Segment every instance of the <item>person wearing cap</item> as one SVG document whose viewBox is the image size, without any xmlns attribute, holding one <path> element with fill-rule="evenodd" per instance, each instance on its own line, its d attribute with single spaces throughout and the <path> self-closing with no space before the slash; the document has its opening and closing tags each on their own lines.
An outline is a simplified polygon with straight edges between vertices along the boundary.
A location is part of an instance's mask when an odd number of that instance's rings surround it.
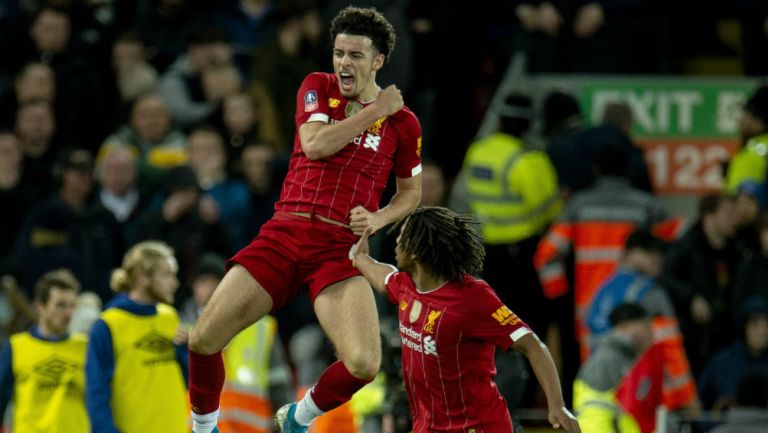
<svg viewBox="0 0 768 433">
<path fill-rule="evenodd" d="M 637 421 L 622 409 L 616 397 L 616 391 L 626 374 L 637 360 L 652 344 L 652 332 L 651 321 L 647 311 L 641 306 L 635 303 L 622 303 L 611 310 L 609 316 L 610 330 L 597 346 L 594 355 L 581 366 L 574 382 L 573 405 L 579 423 L 585 432 L 618 433 L 634 433 L 640 431 Z"/>
<path fill-rule="evenodd" d="M 733 405 L 737 392 L 737 385 L 740 375 L 751 370 L 768 369 L 768 297 L 762 294 L 754 294 L 745 299 L 738 308 L 737 319 L 742 329 L 742 336 L 725 348 L 716 353 L 706 365 L 699 379 L 699 394 L 705 409 L 710 410 L 723 410 Z"/>
<path fill-rule="evenodd" d="M 114 216 L 99 203 L 93 200 L 93 158 L 88 150 L 76 148 L 62 151 L 54 164 L 53 172 L 58 188 L 56 193 L 31 209 L 20 232 L 17 253 L 19 263 L 25 263 L 21 270 L 21 284 L 29 290 L 37 278 L 47 271 L 62 267 L 73 270 L 85 289 L 96 293 L 105 301 L 110 298 L 109 277 L 112 267 L 119 261 L 124 245 L 120 228 Z"/>
<path fill-rule="evenodd" d="M 698 406 L 696 398 L 696 387 L 683 344 L 683 337 L 679 329 L 673 305 L 667 294 L 656 279 L 661 272 L 667 244 L 646 229 L 638 229 L 629 235 L 626 241 L 620 264 L 615 274 L 606 280 L 596 293 L 586 316 L 586 322 L 589 330 L 588 341 L 592 349 L 597 348 L 610 329 L 610 315 L 614 308 L 624 303 L 636 303 L 645 309 L 650 316 L 655 344 L 661 345 L 664 349 L 661 361 L 663 365 L 665 377 L 661 387 L 664 404 L 671 410 Z"/>
<path fill-rule="evenodd" d="M 768 153 L 768 85 L 762 85 L 756 89 L 747 101 L 741 113 L 739 121 L 739 127 L 744 145 L 734 154 L 726 169 L 725 190 L 729 193 L 736 193 L 741 184 L 746 181 L 753 181 L 759 183 L 764 183 L 766 179 L 766 172 L 768 168 L 766 157 Z"/>
</svg>

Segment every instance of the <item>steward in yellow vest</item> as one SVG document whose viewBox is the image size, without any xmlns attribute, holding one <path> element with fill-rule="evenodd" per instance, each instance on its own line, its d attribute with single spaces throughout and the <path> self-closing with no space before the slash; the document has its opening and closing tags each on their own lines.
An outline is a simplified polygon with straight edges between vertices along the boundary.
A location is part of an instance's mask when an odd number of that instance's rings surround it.
<svg viewBox="0 0 768 433">
<path fill-rule="evenodd" d="M 760 184 L 766 181 L 766 173 L 768 166 L 768 85 L 757 88 L 747 101 L 741 113 L 739 120 L 739 129 L 744 143 L 743 147 L 736 151 L 728 165 L 726 174 L 725 187 L 727 193 L 736 193 L 740 185 L 747 180 Z"/>
<path fill-rule="evenodd" d="M 185 348 L 186 338 L 176 310 L 169 305 L 178 286 L 177 272 L 178 266 L 170 248 L 162 242 L 148 241 L 137 244 L 127 252 L 121 268 L 114 271 L 112 277 L 112 289 L 119 293 L 108 305 L 91 330 L 86 367 L 86 394 L 88 411 L 95 433 L 146 433 L 150 432 L 187 433 L 186 385 L 187 355 Z"/>
<path fill-rule="evenodd" d="M 38 316 L 38 322 L 30 331 L 14 334 L 4 348 L 0 360 L 0 414 L 4 413 L 8 404 L 12 399 L 13 407 L 11 431 L 19 433 L 86 433 L 91 432 L 84 399 L 84 367 L 86 352 L 86 337 L 82 335 L 69 335 L 67 331 L 74 309 L 79 283 L 69 271 L 59 270 L 46 273 L 37 282 L 35 288 L 35 306 Z"/>
<path fill-rule="evenodd" d="M 529 325 L 540 335 L 545 335 L 546 321 L 541 313 L 546 307 L 533 261 L 538 241 L 549 225 L 560 214 L 561 206 L 557 175 L 549 158 L 545 152 L 528 148 L 522 139 L 529 129 L 534 115 L 530 97 L 520 94 L 511 94 L 505 99 L 504 104 L 496 109 L 499 118 L 500 130 L 471 144 L 466 153 L 459 181 L 459 190 L 464 190 L 460 199 L 455 190 L 451 200 L 465 199 L 468 210 L 482 223 L 481 234 L 487 251 L 482 276 L 496 291 L 502 301 L 522 317 L 526 317 Z"/>
</svg>

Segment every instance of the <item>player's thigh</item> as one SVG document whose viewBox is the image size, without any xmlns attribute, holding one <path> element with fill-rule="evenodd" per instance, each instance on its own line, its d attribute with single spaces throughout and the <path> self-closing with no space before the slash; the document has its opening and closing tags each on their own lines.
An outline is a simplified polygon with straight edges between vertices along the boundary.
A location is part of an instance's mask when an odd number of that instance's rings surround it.
<svg viewBox="0 0 768 433">
<path fill-rule="evenodd" d="M 194 328 L 190 336 L 190 349 L 200 353 L 214 353 L 223 349 L 235 335 L 267 314 L 272 309 L 272 299 L 268 292 L 241 266 L 236 264 L 229 270 L 216 289 Z"/>
<path fill-rule="evenodd" d="M 341 361 L 345 363 L 352 373 L 358 375 L 374 374 L 378 370 L 381 358 L 381 351 L 378 316 L 372 290 L 366 280 L 361 276 L 355 276 L 329 286 L 317 295 L 314 302 L 314 307 L 318 320 L 334 346 Z"/>
</svg>

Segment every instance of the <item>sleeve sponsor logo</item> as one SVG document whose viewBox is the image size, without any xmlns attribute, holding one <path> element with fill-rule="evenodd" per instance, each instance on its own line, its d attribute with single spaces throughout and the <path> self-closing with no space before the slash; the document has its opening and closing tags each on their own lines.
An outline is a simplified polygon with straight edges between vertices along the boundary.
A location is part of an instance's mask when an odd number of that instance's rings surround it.
<svg viewBox="0 0 768 433">
<path fill-rule="evenodd" d="M 304 111 L 309 112 L 316 110 L 318 107 L 318 101 L 317 92 L 314 90 L 310 90 L 305 93 L 304 98 L 304 106 L 305 104 Z"/>
<path fill-rule="evenodd" d="M 340 104 L 340 99 L 330 98 L 328 100 L 328 106 L 331 108 L 337 108 Z"/>
<path fill-rule="evenodd" d="M 422 330 L 426 333 L 432 333 L 434 332 L 434 328 L 437 318 L 441 315 L 441 311 L 430 311 L 427 317 L 427 323 Z"/>
<path fill-rule="evenodd" d="M 510 310 L 506 306 L 502 306 L 490 315 L 502 326 L 510 325 L 514 325 L 520 322 L 520 319 Z"/>
</svg>

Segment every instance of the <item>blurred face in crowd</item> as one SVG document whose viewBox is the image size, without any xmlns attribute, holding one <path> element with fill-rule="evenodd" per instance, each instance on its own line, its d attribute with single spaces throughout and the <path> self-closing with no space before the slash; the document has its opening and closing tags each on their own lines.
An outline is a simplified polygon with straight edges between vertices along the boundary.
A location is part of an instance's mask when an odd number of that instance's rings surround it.
<svg viewBox="0 0 768 433">
<path fill-rule="evenodd" d="M 78 160 L 86 161 L 85 163 L 64 168 L 62 172 L 62 187 L 68 197 L 73 199 L 81 203 L 85 201 L 91 193 L 93 186 L 93 171 L 90 162 L 92 159 L 87 151 L 83 150 L 76 151 Z"/>
<path fill-rule="evenodd" d="M 356 99 L 365 91 L 372 92 L 375 88 L 375 72 L 383 66 L 385 57 L 377 52 L 371 39 L 365 36 L 338 34 L 334 42 L 333 55 L 333 62 L 334 70 L 339 80 L 340 91 L 343 96 L 350 99 Z"/>
<path fill-rule="evenodd" d="M 16 133 L 22 143 L 22 150 L 25 155 L 32 157 L 38 157 L 43 155 L 47 151 L 55 130 L 55 124 L 53 112 L 49 104 L 44 102 L 35 102 L 23 106 L 17 111 L 16 126 Z"/>
<path fill-rule="evenodd" d="M 177 274 L 178 270 L 178 265 L 175 257 L 167 257 L 158 261 L 153 271 L 146 275 L 140 275 L 138 283 L 140 290 L 144 290 L 147 296 L 153 301 L 173 304 L 175 293 L 179 285 Z"/>
<path fill-rule="evenodd" d="M 51 288 L 48 300 L 45 304 L 38 302 L 35 303 L 38 316 L 38 323 L 43 333 L 54 335 L 62 335 L 66 334 L 74 311 L 77 294 L 75 290 L 56 287 Z"/>
<path fill-rule="evenodd" d="M 634 342 L 637 349 L 641 353 L 647 349 L 651 345 L 653 338 L 651 318 L 646 318 L 644 319 L 634 320 L 617 325 L 617 329 L 620 329 L 620 332 L 630 336 Z"/>
<path fill-rule="evenodd" d="M 56 89 L 54 72 L 50 66 L 42 63 L 33 63 L 24 68 L 15 81 L 15 90 L 17 102 L 20 105 L 33 101 L 46 101 L 50 103 L 54 101 Z"/>
<path fill-rule="evenodd" d="M 100 181 L 102 188 L 119 197 L 124 196 L 132 190 L 136 184 L 136 161 L 134 156 L 129 150 L 119 147 L 114 147 L 105 154 L 100 163 L 99 168 Z"/>
<path fill-rule="evenodd" d="M 755 314 L 747 320 L 745 331 L 745 337 L 747 345 L 751 351 L 758 353 L 768 349 L 768 316 L 763 314 Z"/>
<path fill-rule="evenodd" d="M 114 68 L 119 71 L 123 71 L 131 68 L 131 67 L 145 63 L 146 55 L 144 47 L 141 43 L 134 41 L 117 41 L 114 45 L 112 51 L 112 64 Z"/>
<path fill-rule="evenodd" d="M 736 231 L 737 225 L 737 220 L 733 217 L 735 212 L 735 205 L 733 200 L 727 199 L 722 199 L 717 209 L 714 213 L 704 216 L 709 221 L 704 224 L 709 224 L 717 233 L 719 235 L 726 239 L 729 239 L 733 237 Z"/>
<path fill-rule="evenodd" d="M 188 138 L 187 142 L 189 159 L 189 163 L 200 180 L 213 176 L 220 176 L 225 174 L 226 162 L 226 153 L 224 149 L 224 144 L 221 137 L 216 132 L 205 130 L 193 131 Z"/>
<path fill-rule="evenodd" d="M 148 95 L 137 100 L 133 107 L 131 118 L 131 125 L 142 139 L 151 142 L 158 142 L 162 140 L 171 127 L 171 117 L 163 100 L 158 95 Z"/>
<path fill-rule="evenodd" d="M 633 248 L 625 252 L 626 255 L 625 260 L 633 268 L 642 274 L 651 278 L 655 278 L 659 276 L 663 267 L 664 257 L 663 252 L 640 248 Z"/>
<path fill-rule="evenodd" d="M 21 166 L 22 158 L 21 144 L 15 135 L 7 132 L 3 133 L 0 133 L 0 171 L 4 172 L 13 171 L 18 171 Z"/>
<path fill-rule="evenodd" d="M 250 96 L 244 93 L 238 93 L 227 97 L 224 101 L 223 108 L 223 121 L 230 134 L 244 134 L 250 131 L 256 120 L 256 111 L 251 101 Z"/>
<path fill-rule="evenodd" d="M 240 91 L 242 83 L 240 75 L 236 68 L 230 64 L 226 66 L 219 66 L 207 68 L 202 75 L 203 90 L 208 101 L 222 101 L 228 96 L 236 94 Z"/>
<path fill-rule="evenodd" d="M 268 146 L 263 144 L 257 145 L 249 145 L 243 151 L 241 158 L 242 171 L 249 185 L 257 188 L 268 187 L 271 181 L 272 171 L 272 165 L 275 155 L 275 151 Z"/>
<path fill-rule="evenodd" d="M 193 69 L 199 73 L 201 73 L 208 68 L 214 66 L 219 66 L 231 64 L 233 55 L 232 49 L 229 44 L 222 42 L 213 42 L 209 43 L 193 44 L 189 46 L 188 51 L 189 60 Z"/>
<path fill-rule="evenodd" d="M 196 305 L 200 308 L 205 307 L 209 301 L 215 290 L 221 280 L 218 276 L 210 274 L 205 274 L 197 277 L 193 283 L 192 287 L 193 295 Z"/>
<path fill-rule="evenodd" d="M 748 194 L 744 193 L 740 193 L 736 196 L 734 206 L 737 226 L 742 227 L 753 223 L 758 216 L 759 212 L 759 205 L 758 201 Z"/>
<path fill-rule="evenodd" d="M 67 15 L 50 9 L 46 9 L 40 13 L 30 29 L 30 34 L 39 52 L 56 54 L 61 52 L 65 49 L 69 42 L 70 34 L 70 20 Z"/>
</svg>

